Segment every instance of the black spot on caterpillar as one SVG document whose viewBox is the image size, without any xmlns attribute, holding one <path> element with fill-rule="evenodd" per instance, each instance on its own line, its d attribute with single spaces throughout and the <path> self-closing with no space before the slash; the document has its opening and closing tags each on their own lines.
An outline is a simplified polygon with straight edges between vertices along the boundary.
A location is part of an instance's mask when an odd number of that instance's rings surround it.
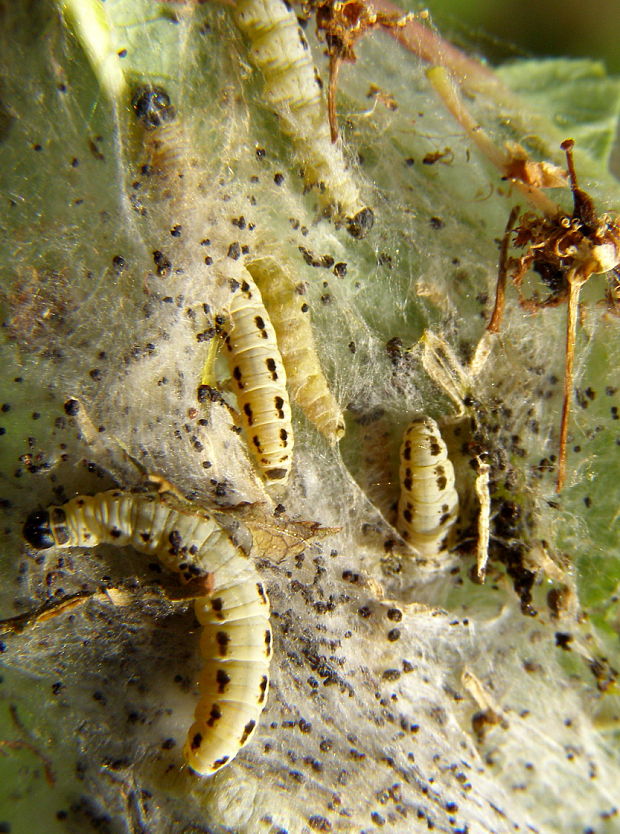
<svg viewBox="0 0 620 834">
<path fill-rule="evenodd" d="M 401 492 L 398 506 L 397 529 L 404 540 L 423 556 L 433 557 L 445 550 L 447 534 L 458 516 L 458 496 L 455 489 L 454 469 L 448 457 L 447 449 L 436 422 L 430 418 L 424 417 L 412 422 L 406 429 L 400 451 L 400 480 Z"/>
<path fill-rule="evenodd" d="M 122 547 L 130 546 L 143 553 L 156 556 L 166 568 L 179 574 L 187 583 L 201 576 L 208 580 L 209 595 L 195 599 L 195 614 L 202 626 L 201 653 L 205 661 L 199 680 L 199 699 L 183 752 L 189 766 L 200 775 L 210 775 L 229 763 L 250 739 L 255 731 L 267 697 L 272 646 L 268 598 L 252 561 L 232 540 L 226 531 L 205 511 L 193 513 L 179 508 L 172 501 L 152 493 L 135 493 L 113 490 L 91 496 L 79 496 L 62 505 L 31 513 L 24 524 L 23 537 L 36 549 L 79 547 L 94 547 L 102 542 Z"/>
</svg>

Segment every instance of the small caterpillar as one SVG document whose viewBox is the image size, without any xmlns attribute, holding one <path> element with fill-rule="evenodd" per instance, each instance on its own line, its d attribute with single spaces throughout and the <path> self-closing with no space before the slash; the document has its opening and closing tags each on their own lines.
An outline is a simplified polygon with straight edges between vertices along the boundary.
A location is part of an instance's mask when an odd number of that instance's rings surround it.
<svg viewBox="0 0 620 834">
<path fill-rule="evenodd" d="M 24 538 L 36 549 L 79 547 L 94 547 L 102 542 L 122 547 L 130 546 L 143 553 L 156 556 L 166 568 L 177 573 L 187 582 L 201 577 L 208 578 L 213 586 L 209 595 L 195 600 L 195 614 L 202 626 L 201 653 L 206 661 L 199 679 L 199 700 L 183 751 L 184 757 L 191 769 L 202 775 L 211 775 L 231 761 L 254 734 L 267 697 L 272 640 L 269 618 L 269 601 L 251 560 L 208 512 L 192 513 L 180 509 L 171 501 L 153 493 L 135 493 L 111 490 L 92 496 L 77 496 L 62 506 L 50 506 L 47 510 L 31 512 L 24 525 Z"/>
<path fill-rule="evenodd" d="M 348 232 L 355 238 L 363 238 L 372 227 L 374 220 L 373 210 L 363 204 L 351 171 L 346 166 L 340 146 L 332 143 L 323 105 L 321 87 L 308 45 L 294 12 L 283 0 L 238 0 L 234 12 L 236 23 L 251 43 L 250 58 L 262 73 L 265 81 L 263 96 L 273 111 L 278 115 L 283 132 L 289 136 L 303 165 L 303 174 L 306 186 L 317 189 L 321 204 L 339 219 L 343 218 Z"/>
<path fill-rule="evenodd" d="M 342 412 L 328 386 L 317 355 L 309 317 L 308 305 L 293 283 L 287 272 L 272 258 L 262 258 L 247 265 L 248 270 L 259 284 L 271 318 L 286 371 L 291 397 L 297 402 L 308 418 L 329 441 L 334 443 L 341 439 L 345 431 L 345 424 Z"/>
<path fill-rule="evenodd" d="M 458 515 L 458 497 L 455 487 L 454 470 L 436 422 L 429 417 L 415 419 L 406 429 L 400 451 L 400 477 L 401 489 L 397 517 L 397 529 L 403 539 L 425 557 L 436 556 L 444 550 L 447 536 Z"/>
<path fill-rule="evenodd" d="M 227 350 L 227 356 L 236 391 L 239 412 L 250 451 L 265 479 L 272 484 L 285 485 L 290 473 L 294 440 L 286 374 L 273 326 L 263 303 L 260 293 L 249 272 L 244 269 L 241 283 L 231 279 L 233 295 L 227 310 L 228 315 L 219 330 Z"/>
<path fill-rule="evenodd" d="M 183 177 L 183 169 L 187 161 L 187 145 L 178 121 L 176 109 L 171 103 L 169 95 L 163 88 L 153 85 L 138 86 L 133 92 L 131 104 L 135 114 L 144 128 L 143 143 L 148 155 L 149 164 L 157 173 L 165 175 L 175 174 L 179 177 Z"/>
</svg>

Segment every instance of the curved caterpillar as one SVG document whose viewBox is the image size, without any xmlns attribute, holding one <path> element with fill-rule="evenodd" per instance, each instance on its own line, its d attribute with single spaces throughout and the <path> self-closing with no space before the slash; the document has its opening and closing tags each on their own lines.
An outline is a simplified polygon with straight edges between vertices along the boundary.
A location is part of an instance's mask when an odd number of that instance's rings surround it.
<svg viewBox="0 0 620 834">
<path fill-rule="evenodd" d="M 400 451 L 400 476 L 401 490 L 397 515 L 397 528 L 402 538 L 423 556 L 432 558 L 445 550 L 447 536 L 458 515 L 458 497 L 455 487 L 454 470 L 436 422 L 429 417 L 415 419 L 406 429 Z"/>
<path fill-rule="evenodd" d="M 303 165 L 303 174 L 306 186 L 317 189 L 321 204 L 339 219 L 343 218 L 348 232 L 355 238 L 363 238 L 372 227 L 374 220 L 372 209 L 363 204 L 351 171 L 346 166 L 341 147 L 332 143 L 325 112 L 320 84 L 312 59 L 309 47 L 293 10 L 282 0 L 238 0 L 235 6 L 234 14 L 237 25 L 250 42 L 250 58 L 262 73 L 265 81 L 263 96 L 273 111 L 278 115 L 283 132 L 289 136 Z"/>
<path fill-rule="evenodd" d="M 255 733 L 267 697 L 272 640 L 269 618 L 269 602 L 252 561 L 208 512 L 192 513 L 180 509 L 171 501 L 153 493 L 142 494 L 112 490 L 92 496 L 78 496 L 62 506 L 50 506 L 47 510 L 31 512 L 24 525 L 24 538 L 36 549 L 79 547 L 94 547 L 102 542 L 122 547 L 130 546 L 143 553 L 156 556 L 166 568 L 179 574 L 185 582 L 207 576 L 213 585 L 210 595 L 195 599 L 195 614 L 202 626 L 201 653 L 206 661 L 199 679 L 199 700 L 183 751 L 184 757 L 191 769 L 202 775 L 211 775 L 231 761 Z"/>
<path fill-rule="evenodd" d="M 341 409 L 329 388 L 317 355 L 309 317 L 308 305 L 285 270 L 273 258 L 263 258 L 246 265 L 248 270 L 259 284 L 274 327 L 287 376 L 291 397 L 297 402 L 308 418 L 329 441 L 334 443 L 341 439 L 345 432 L 345 422 Z"/>
<path fill-rule="evenodd" d="M 236 392 L 239 412 L 250 451 L 261 473 L 270 484 L 285 485 L 290 473 L 294 440 L 286 373 L 273 326 L 263 303 L 261 295 L 249 272 L 244 269 L 242 281 L 232 280 L 233 295 L 228 307 L 226 320 L 218 328 L 227 350 L 228 361 Z"/>
</svg>

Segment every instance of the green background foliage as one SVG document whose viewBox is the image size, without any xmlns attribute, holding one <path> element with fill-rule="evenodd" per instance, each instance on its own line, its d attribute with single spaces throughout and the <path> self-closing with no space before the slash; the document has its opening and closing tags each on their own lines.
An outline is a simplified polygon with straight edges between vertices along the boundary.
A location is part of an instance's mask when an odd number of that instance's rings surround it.
<svg viewBox="0 0 620 834">
<path fill-rule="evenodd" d="M 620 27 L 620 8 L 616 0 L 594 0 L 590 4 L 578 0 L 500 0 L 437 0 L 430 5 L 433 18 L 443 33 L 453 32 L 455 37 L 494 63 L 511 58 L 567 56 L 596 58 L 603 61 L 611 73 L 620 71 L 620 55 L 617 42 L 617 34 Z"/>
</svg>

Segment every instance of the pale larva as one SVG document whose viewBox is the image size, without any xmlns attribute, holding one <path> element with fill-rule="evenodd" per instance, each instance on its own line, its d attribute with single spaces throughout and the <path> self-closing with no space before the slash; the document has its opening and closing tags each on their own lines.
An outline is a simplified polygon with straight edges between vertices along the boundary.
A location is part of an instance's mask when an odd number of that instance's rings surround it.
<svg viewBox="0 0 620 834">
<path fill-rule="evenodd" d="M 289 391 L 293 400 L 297 402 L 307 417 L 330 442 L 335 443 L 345 434 L 345 424 L 343 414 L 328 386 L 317 355 L 309 317 L 309 308 L 301 284 L 301 293 L 288 274 L 273 258 L 263 258 L 246 265 L 260 288 L 273 325 L 286 371 Z"/>
<path fill-rule="evenodd" d="M 284 133 L 289 136 L 303 167 L 303 174 L 306 185 L 317 190 L 321 204 L 339 220 L 344 220 L 347 229 L 354 238 L 363 238 L 372 227 L 374 220 L 373 210 L 363 204 L 351 170 L 347 168 L 340 145 L 332 143 L 320 84 L 309 47 L 293 10 L 282 0 L 238 0 L 234 12 L 237 25 L 250 41 L 250 58 L 263 74 L 265 83 L 263 93 L 264 99 L 278 116 Z"/>
<path fill-rule="evenodd" d="M 133 91 L 131 103 L 135 114 L 144 128 L 142 140 L 148 156 L 149 166 L 156 172 L 165 176 L 174 175 L 183 178 L 183 169 L 187 162 L 187 144 L 175 108 L 171 103 L 169 95 L 163 88 L 152 85 L 142 85 Z"/>
<path fill-rule="evenodd" d="M 424 417 L 413 421 L 406 429 L 400 451 L 400 479 L 401 491 L 398 507 L 397 528 L 402 538 L 424 557 L 436 556 L 446 549 L 447 536 L 458 515 L 458 497 L 455 487 L 454 470 L 436 422 L 430 418 Z"/>
<path fill-rule="evenodd" d="M 237 398 L 239 417 L 243 425 L 249 449 L 263 477 L 271 484 L 285 485 L 290 473 L 294 440 L 286 374 L 273 326 L 263 303 L 260 293 L 249 272 L 245 271 L 241 281 L 231 280 L 233 292 L 224 322 L 219 328 L 226 350 Z"/>
<path fill-rule="evenodd" d="M 183 752 L 187 764 L 199 774 L 210 775 L 231 761 L 254 734 L 267 697 L 272 642 L 269 618 L 269 602 L 252 561 L 208 512 L 192 513 L 179 508 L 174 502 L 152 493 L 143 494 L 112 490 L 92 496 L 78 496 L 62 506 L 51 506 L 47 510 L 32 512 L 24 525 L 24 537 L 34 548 L 66 547 L 93 547 L 101 543 L 132 547 L 143 553 L 156 556 L 165 567 L 180 574 L 184 581 L 208 578 L 209 595 L 195 600 L 196 617 L 204 627 L 201 640 L 201 652 L 206 661 L 199 682 L 199 699 Z"/>
</svg>

